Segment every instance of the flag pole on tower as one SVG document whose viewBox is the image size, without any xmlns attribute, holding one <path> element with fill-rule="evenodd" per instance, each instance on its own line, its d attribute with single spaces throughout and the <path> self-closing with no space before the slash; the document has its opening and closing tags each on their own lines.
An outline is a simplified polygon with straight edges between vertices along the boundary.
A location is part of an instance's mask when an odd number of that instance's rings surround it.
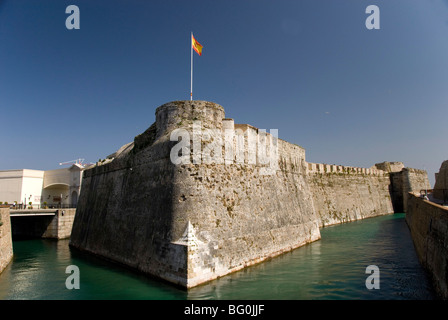
<svg viewBox="0 0 448 320">
<path fill-rule="evenodd" d="M 191 31 L 191 38 L 192 42 L 191 49 L 191 80 L 190 101 L 192 101 L 193 93 L 192 95 L 193 89 L 193 34 Z"/>
<path fill-rule="evenodd" d="M 192 101 L 193 95 L 193 48 L 201 57 L 202 53 L 202 49 L 203 47 L 199 42 L 198 43 L 194 37 L 192 31 L 191 33 L 191 43 L 192 41 L 191 48 L 191 78 L 190 97 L 190 101 Z"/>
</svg>

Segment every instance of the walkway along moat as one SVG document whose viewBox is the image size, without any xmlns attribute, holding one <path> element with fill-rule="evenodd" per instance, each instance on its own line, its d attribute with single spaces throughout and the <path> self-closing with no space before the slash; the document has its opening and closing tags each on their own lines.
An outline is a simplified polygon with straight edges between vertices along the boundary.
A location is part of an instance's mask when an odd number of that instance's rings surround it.
<svg viewBox="0 0 448 320">
<path fill-rule="evenodd" d="M 114 264 L 71 249 L 68 245 L 68 240 L 52 240 L 38 239 L 14 241 L 14 258 L 0 276 L 0 299 L 214 299 L 397 299 L 435 299 L 428 277 L 418 262 L 404 214 L 394 214 L 328 227 L 321 229 L 322 239 L 270 260 L 186 291 Z M 380 290 L 368 290 L 364 284 L 368 276 L 364 271 L 368 265 L 377 265 L 380 271 Z M 80 270 L 80 289 L 68 290 L 64 284 L 68 276 L 65 272 L 68 265 L 77 265 Z"/>
</svg>

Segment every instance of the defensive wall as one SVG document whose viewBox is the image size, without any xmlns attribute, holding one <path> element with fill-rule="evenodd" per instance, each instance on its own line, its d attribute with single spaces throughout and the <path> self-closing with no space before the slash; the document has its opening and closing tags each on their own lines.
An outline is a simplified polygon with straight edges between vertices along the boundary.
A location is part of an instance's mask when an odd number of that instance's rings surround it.
<svg viewBox="0 0 448 320">
<path fill-rule="evenodd" d="M 436 177 L 435 188 L 427 193 L 408 193 L 406 203 L 407 209 L 406 220 L 409 227 L 416 251 L 420 261 L 424 268 L 428 271 L 432 278 L 433 283 L 439 295 L 444 299 L 448 299 L 448 207 L 446 183 L 448 175 L 448 161 L 444 161 Z"/>
<path fill-rule="evenodd" d="M 224 110 L 219 104 L 203 101 L 173 101 L 156 109 L 156 121 L 147 130 L 96 166 L 84 172 L 82 187 L 70 242 L 71 246 L 121 263 L 187 288 L 195 286 L 267 259 L 319 239 L 321 226 L 390 213 L 394 211 L 390 194 L 391 186 L 390 172 L 376 168 L 354 168 L 330 165 L 307 163 L 303 147 L 275 138 L 275 131 L 267 132 L 246 124 L 235 124 L 233 119 L 225 118 Z"/>
<path fill-rule="evenodd" d="M 11 231 L 11 227 L 9 213 L 9 207 L 5 208 L 0 207 L 0 274 L 4 270 L 11 260 L 13 256 L 12 236 Z"/>
<path fill-rule="evenodd" d="M 444 299 L 448 299 L 448 207 L 424 199 L 413 193 L 409 193 L 407 198 L 407 208 L 406 221 L 409 227 L 418 258 L 423 267 L 428 271 L 431 276 L 435 288 L 440 296 Z"/>
<path fill-rule="evenodd" d="M 436 179 L 433 193 L 434 197 L 445 202 L 446 203 L 448 203 L 448 160 L 447 160 L 442 163 L 438 173 L 436 173 Z"/>
<path fill-rule="evenodd" d="M 308 163 L 308 182 L 312 191 L 314 207 L 319 217 L 320 227 L 346 222 L 387 214 L 393 213 L 394 211 L 389 190 L 390 180 L 389 173 L 375 169 L 322 164 Z"/>
<path fill-rule="evenodd" d="M 347 166 L 311 163 L 307 163 L 307 177 L 313 196 L 314 207 L 319 217 L 320 227 L 346 222 L 397 212 L 405 212 L 405 195 L 410 192 L 418 192 L 422 189 L 430 189 L 426 171 L 406 167 L 400 162 L 384 162 L 376 164 L 370 168 L 364 168 Z"/>
</svg>

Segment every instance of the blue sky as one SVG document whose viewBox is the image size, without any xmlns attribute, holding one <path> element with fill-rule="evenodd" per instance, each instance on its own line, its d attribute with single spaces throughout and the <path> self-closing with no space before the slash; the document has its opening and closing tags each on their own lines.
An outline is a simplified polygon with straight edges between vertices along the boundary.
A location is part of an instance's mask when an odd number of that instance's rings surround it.
<svg viewBox="0 0 448 320">
<path fill-rule="evenodd" d="M 0 170 L 27 168 L 48 170 L 59 168 L 59 162 L 80 158 L 92 163 L 112 153 L 152 125 L 156 107 L 173 100 L 188 100 L 190 85 L 190 31 L 204 47 L 202 56 L 194 55 L 194 99 L 213 101 L 225 107 L 227 117 L 265 129 L 278 129 L 280 138 L 304 146 L 309 162 L 369 167 L 381 161 L 403 161 L 406 166 L 427 169 L 432 183 L 442 161 L 448 159 L 447 148 L 448 127 L 446 119 L 448 103 L 448 1 L 398 0 L 390 1 L 368 0 L 249 0 L 69 1 L 0 0 Z M 380 30 L 369 30 L 365 27 L 366 7 L 373 4 L 380 8 Z M 80 30 L 67 30 L 65 8 L 72 3 L 80 8 Z"/>
</svg>

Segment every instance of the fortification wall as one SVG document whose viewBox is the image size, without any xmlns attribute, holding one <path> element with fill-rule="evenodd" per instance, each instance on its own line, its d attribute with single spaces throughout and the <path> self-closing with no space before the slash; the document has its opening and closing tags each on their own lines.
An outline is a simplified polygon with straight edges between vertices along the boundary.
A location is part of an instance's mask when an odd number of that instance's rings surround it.
<svg viewBox="0 0 448 320">
<path fill-rule="evenodd" d="M 402 162 L 384 162 L 375 164 L 375 167 L 389 173 L 390 177 L 390 184 L 389 188 L 392 200 L 393 207 L 395 212 L 406 212 L 407 204 L 407 194 L 410 192 L 414 192 L 418 193 L 422 190 L 426 189 L 430 189 L 430 184 L 426 171 L 412 168 L 406 168 Z"/>
<path fill-rule="evenodd" d="M 389 190 L 390 182 L 390 178 L 387 172 L 373 168 L 364 168 L 312 163 L 308 163 L 308 181 L 313 197 L 314 207 L 319 218 L 319 225 L 322 227 L 330 225 L 352 221 L 380 215 L 389 214 L 394 212 L 391 197 Z"/>
<path fill-rule="evenodd" d="M 405 212 L 408 192 L 419 192 L 423 189 L 429 189 L 429 182 L 426 171 L 412 168 L 406 168 L 402 162 L 384 162 L 375 165 L 370 168 L 365 168 L 314 163 L 307 163 L 308 180 L 313 196 L 314 207 L 320 219 L 320 226 L 326 226 L 346 222 L 397 212 Z"/>
<path fill-rule="evenodd" d="M 448 299 L 448 208 L 423 199 L 415 194 L 409 193 L 407 196 L 407 206 L 406 221 L 409 227 L 416 251 L 421 264 L 431 274 L 434 286 L 442 298 Z"/>
<path fill-rule="evenodd" d="M 158 108 L 156 112 L 156 123 L 141 135 L 136 137 L 133 144 L 126 145 L 102 164 L 84 172 L 83 183 L 70 243 L 72 247 L 82 249 L 127 265 L 185 287 L 191 287 L 264 260 L 320 238 L 318 223 L 312 204 L 312 197 L 307 183 L 304 162 L 305 153 L 303 148 L 277 139 L 278 149 L 267 147 L 260 152 L 259 144 L 272 141 L 272 135 L 260 136 L 258 129 L 247 125 L 235 125 L 231 119 L 225 119 L 222 107 L 213 103 L 196 101 L 171 102 Z M 179 127 L 189 131 L 190 137 L 182 136 L 191 148 L 201 146 L 199 153 L 193 152 L 176 165 L 172 160 L 172 151 L 178 141 L 170 141 L 171 132 Z M 230 153 L 219 141 L 235 146 L 241 143 L 246 145 L 245 149 Z M 278 162 L 266 162 L 262 152 L 268 153 L 278 150 Z M 202 140 L 198 142 L 194 133 L 197 120 L 201 122 Z M 238 129 L 232 137 L 224 129 Z M 208 128 L 218 131 L 207 132 Z M 249 144 L 252 138 L 255 144 Z"/>
<path fill-rule="evenodd" d="M 50 213 L 55 215 L 42 216 L 40 215 L 34 216 L 30 214 L 30 210 L 14 210 L 14 214 L 21 214 L 28 215 L 27 217 L 21 216 L 11 216 L 12 224 L 12 233 L 13 237 L 33 237 L 55 239 L 66 239 L 70 237 L 73 223 L 74 221 L 76 209 L 40 209 L 31 212 L 39 214 Z"/>
<path fill-rule="evenodd" d="M 436 175 L 436 179 L 434 187 L 434 191 L 433 194 L 435 198 L 444 201 L 448 201 L 448 160 L 447 160 L 442 163 L 438 173 Z"/>
<path fill-rule="evenodd" d="M 181 213 L 174 211 L 174 184 L 176 167 L 170 162 L 169 153 L 172 143 L 164 136 L 144 148 L 132 148 L 112 161 L 85 171 L 70 242 L 71 246 L 106 258 L 161 278 L 182 286 L 186 286 L 187 264 L 187 246 L 172 244 L 172 241 L 181 237 L 185 224 Z M 136 137 L 133 145 L 149 141 Z"/>
<path fill-rule="evenodd" d="M 233 119 L 226 118 L 222 107 L 214 103 L 202 101 L 174 101 L 156 109 L 156 122 L 143 133 L 93 168 L 84 171 L 82 187 L 70 242 L 70 246 L 99 255 L 188 288 L 203 283 L 319 239 L 321 226 L 350 221 L 393 212 L 389 191 L 390 179 L 389 173 L 376 167 L 370 169 L 309 163 L 305 162 L 305 149 L 279 139 L 275 130 L 266 133 L 262 130 L 246 124 L 235 124 Z"/>
<path fill-rule="evenodd" d="M 404 190 L 404 186 L 403 175 L 401 171 L 399 172 L 391 172 L 389 173 L 390 177 L 390 184 L 389 188 L 391 195 L 392 203 L 394 210 L 394 212 L 400 213 L 404 213 L 405 211 L 403 204 L 404 204 L 404 197 L 405 195 L 403 191 Z"/>
<path fill-rule="evenodd" d="M 4 270 L 11 260 L 13 256 L 12 237 L 11 230 L 11 226 L 9 212 L 9 208 L 0 208 L 0 274 Z"/>
<path fill-rule="evenodd" d="M 404 212 L 407 212 L 408 193 L 414 193 L 419 194 L 421 190 L 427 190 L 431 188 L 428 177 L 427 176 L 427 172 L 423 170 L 411 168 L 405 168 L 401 171 L 403 182 L 403 204 Z"/>
<path fill-rule="evenodd" d="M 189 249 L 188 270 L 189 286 L 193 286 L 240 269 L 321 238 L 312 203 L 312 197 L 304 175 L 305 168 L 297 165 L 304 149 L 284 142 L 279 142 L 279 152 L 282 165 L 274 174 L 263 174 L 263 167 L 258 165 L 183 165 L 177 171 L 175 190 L 174 212 L 184 212 L 184 224 L 189 221 L 196 239 L 194 250 Z"/>
</svg>

